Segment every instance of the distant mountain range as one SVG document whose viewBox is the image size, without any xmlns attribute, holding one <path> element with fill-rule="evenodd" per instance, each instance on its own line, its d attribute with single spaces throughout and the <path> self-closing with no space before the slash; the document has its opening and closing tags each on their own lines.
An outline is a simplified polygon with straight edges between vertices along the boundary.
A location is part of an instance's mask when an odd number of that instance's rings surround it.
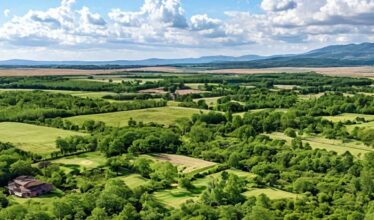
<svg viewBox="0 0 374 220">
<path fill-rule="evenodd" d="M 228 56 L 208 56 L 197 58 L 173 59 L 161 59 L 129 60 L 103 61 L 43 61 L 21 60 L 12 60 L 0 61 L 0 67 L 12 66 L 33 67 L 37 66 L 41 67 L 46 66 L 117 66 L 160 66 L 165 65 L 198 67 L 217 68 L 255 68 L 278 67 L 323 67 L 371 65 L 374 65 L 374 43 L 364 43 L 360 44 L 336 45 L 326 47 L 308 52 L 303 54 L 291 55 L 260 56 L 256 55 L 247 55 L 238 57 Z"/>
<path fill-rule="evenodd" d="M 141 60 L 127 60 L 105 61 L 41 61 L 25 60 L 21 60 L 17 59 L 11 60 L 0 61 L 0 66 L 51 66 L 53 65 L 58 66 L 69 65 L 67 66 L 80 65 L 100 65 L 98 66 L 107 65 L 130 66 L 149 66 L 164 65 L 187 64 L 201 64 L 205 63 L 226 62 L 236 62 L 249 61 L 265 59 L 269 57 L 265 57 L 256 55 L 247 55 L 238 57 L 226 56 L 206 56 L 198 58 L 172 59 L 160 59 L 156 58 Z"/>
</svg>

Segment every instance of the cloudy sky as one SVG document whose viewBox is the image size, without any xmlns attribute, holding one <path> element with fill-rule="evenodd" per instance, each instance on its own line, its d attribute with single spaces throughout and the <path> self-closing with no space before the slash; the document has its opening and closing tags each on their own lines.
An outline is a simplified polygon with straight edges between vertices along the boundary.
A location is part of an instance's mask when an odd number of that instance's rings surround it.
<svg viewBox="0 0 374 220">
<path fill-rule="evenodd" d="M 155 57 L 168 58 L 195 57 L 209 55 L 235 55 L 254 54 L 265 55 L 298 53 L 332 44 L 344 44 L 374 41 L 374 0 L 206 0 L 64 0 L 0 0 L 0 59 L 69 60 L 99 60 L 138 59 Z"/>
</svg>

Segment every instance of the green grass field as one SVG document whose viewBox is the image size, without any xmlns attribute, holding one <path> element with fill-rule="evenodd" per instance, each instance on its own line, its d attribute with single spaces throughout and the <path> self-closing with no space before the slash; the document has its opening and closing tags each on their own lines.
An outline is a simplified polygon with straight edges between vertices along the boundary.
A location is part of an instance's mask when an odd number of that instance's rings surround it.
<svg viewBox="0 0 374 220">
<path fill-rule="evenodd" d="M 217 105 L 218 98 L 219 99 L 222 97 L 208 97 L 210 98 L 206 98 L 194 99 L 195 103 L 196 102 L 200 100 L 205 100 L 206 104 L 210 107 L 213 107 Z"/>
<path fill-rule="evenodd" d="M 65 138 L 70 136 L 79 135 L 86 135 L 82 133 L 53 128 L 22 123 L 4 122 L 0 124 L 0 141 L 4 142 L 8 142 L 12 143 L 18 148 L 25 151 L 43 155 L 59 150 L 56 147 L 55 142 L 58 137 Z"/>
<path fill-rule="evenodd" d="M 81 91 L 62 90 L 39 90 L 42 91 L 52 93 L 57 93 L 66 94 L 79 97 L 86 98 L 102 98 L 103 96 L 110 95 L 116 95 L 116 93 L 110 92 L 99 92 Z M 8 91 L 36 91 L 38 90 L 30 89 L 0 89 L 0 93 L 2 90 L 3 92 Z"/>
<path fill-rule="evenodd" d="M 24 205 L 29 204 L 37 204 L 39 207 L 40 208 L 45 210 L 49 208 L 52 204 L 55 201 L 59 198 L 63 197 L 64 196 L 64 192 L 58 189 L 54 189 L 53 191 L 47 194 L 39 196 L 40 197 L 30 198 L 20 198 L 16 196 L 10 196 L 7 198 L 11 201 L 9 202 L 16 202 L 16 203 Z"/>
<path fill-rule="evenodd" d="M 348 142 L 349 143 L 344 143 L 340 140 L 336 140 L 324 138 L 325 137 L 307 136 L 303 136 L 302 139 L 304 143 L 309 143 L 313 149 L 325 149 L 329 151 L 334 151 L 338 153 L 338 154 L 342 154 L 348 151 L 353 155 L 358 157 L 364 155 L 364 154 L 369 152 L 374 151 L 374 149 L 367 146 L 360 142 L 356 141 Z M 288 144 L 290 144 L 292 140 L 292 138 L 285 135 L 285 134 L 277 132 L 276 132 L 269 134 L 265 134 L 267 135 L 274 139 L 281 139 L 286 140 Z"/>
<path fill-rule="evenodd" d="M 177 208 L 182 204 L 189 200 L 198 200 L 201 194 L 208 186 L 209 182 L 215 178 L 219 178 L 222 172 L 219 172 L 214 174 L 206 176 L 207 177 L 197 179 L 192 182 L 196 189 L 190 190 L 178 187 L 171 189 L 166 190 L 158 191 L 153 194 L 157 200 L 170 207 Z M 251 196 L 257 196 L 263 193 L 267 195 L 270 199 L 292 198 L 296 198 L 297 195 L 292 193 L 276 189 L 267 188 L 261 189 L 253 189 L 249 188 L 248 191 L 244 192 L 243 195 L 248 197 Z M 251 173 L 233 169 L 230 169 L 225 172 L 231 173 L 243 178 L 252 179 L 256 175 Z"/>
<path fill-rule="evenodd" d="M 129 119 L 132 118 L 139 122 L 141 121 L 145 123 L 153 122 L 168 125 L 172 124 L 176 120 L 180 118 L 190 118 L 194 114 L 200 113 L 199 109 L 186 108 L 169 106 L 167 107 L 153 108 L 137 110 L 117 112 L 113 113 L 98 114 L 79 116 L 71 117 L 66 119 L 74 123 L 78 124 L 82 124 L 84 121 L 89 120 L 101 121 L 105 123 L 109 126 L 120 127 L 127 126 Z"/>
<path fill-rule="evenodd" d="M 119 179 L 123 181 L 128 186 L 132 189 L 133 189 L 140 186 L 144 185 L 148 182 L 151 181 L 147 179 L 138 174 L 130 174 L 130 175 L 118 177 L 115 179 Z"/>
<path fill-rule="evenodd" d="M 355 127 L 363 128 L 367 128 L 371 129 L 369 128 L 373 129 L 374 127 L 374 121 L 372 121 L 370 122 L 357 124 L 349 125 L 346 126 L 348 131 L 352 131 Z"/>
<path fill-rule="evenodd" d="M 298 196 L 298 194 L 293 193 L 277 189 L 271 188 L 266 188 L 260 189 L 254 188 L 256 189 L 251 189 L 247 191 L 244 193 L 242 194 L 245 195 L 247 197 L 255 196 L 256 197 L 260 195 L 260 194 L 264 194 L 268 196 L 270 199 L 274 200 L 278 199 L 291 198 L 297 198 Z"/>
<path fill-rule="evenodd" d="M 74 80 L 81 81 L 86 81 L 97 82 L 112 83 L 122 83 L 123 81 L 126 82 L 141 81 L 142 85 L 143 84 L 147 82 L 156 82 L 162 80 L 161 78 L 129 78 L 111 77 L 104 77 L 98 78 L 100 77 L 96 77 L 93 79 L 76 79 Z M 111 79 L 111 82 L 110 81 Z"/>
<path fill-rule="evenodd" d="M 352 121 L 356 121 L 356 117 L 365 118 L 366 121 L 373 121 L 374 119 L 374 115 L 356 114 L 348 113 L 344 113 L 346 114 L 343 114 L 335 116 L 325 116 L 323 117 L 324 119 L 329 120 L 333 122 L 341 122 Z"/>
<path fill-rule="evenodd" d="M 269 111 L 269 110 L 277 112 L 287 112 L 288 110 L 289 109 L 281 108 L 273 108 L 275 109 L 269 108 L 265 108 L 263 109 L 259 109 L 249 110 L 249 112 L 254 113 L 264 111 Z M 242 117 L 248 112 L 240 112 L 239 113 L 235 113 L 232 115 L 236 116 L 240 116 Z"/>
<path fill-rule="evenodd" d="M 104 166 L 106 162 L 106 159 L 104 155 L 103 155 L 99 152 L 87 152 L 89 153 L 85 153 L 77 155 L 69 156 L 62 158 L 57 159 L 55 160 L 51 160 L 52 163 L 61 164 L 62 167 L 68 172 L 74 169 L 78 169 L 82 171 L 84 170 L 88 170 L 96 168 L 102 166 Z"/>
<path fill-rule="evenodd" d="M 319 93 L 315 94 L 311 94 L 303 95 L 299 95 L 299 99 L 302 100 L 318 99 L 320 97 L 324 95 L 324 93 Z"/>
</svg>

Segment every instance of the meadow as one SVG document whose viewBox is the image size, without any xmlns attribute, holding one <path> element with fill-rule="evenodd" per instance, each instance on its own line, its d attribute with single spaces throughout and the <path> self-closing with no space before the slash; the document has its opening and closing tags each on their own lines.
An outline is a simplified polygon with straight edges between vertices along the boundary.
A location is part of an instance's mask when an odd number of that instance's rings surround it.
<svg viewBox="0 0 374 220">
<path fill-rule="evenodd" d="M 89 153 L 84 153 L 76 155 L 69 156 L 49 161 L 56 164 L 58 164 L 68 172 L 72 171 L 73 170 L 79 170 L 81 171 L 94 169 L 105 165 L 107 160 L 100 152 L 87 152 Z"/>
<path fill-rule="evenodd" d="M 55 142 L 58 137 L 64 138 L 76 135 L 86 135 L 82 133 L 70 131 L 54 128 L 34 125 L 22 123 L 6 122 L 2 122 L 0 125 L 0 142 L 9 142 L 13 144 L 18 148 L 25 151 L 30 152 L 37 154 L 44 155 L 48 154 L 52 152 L 58 151 Z"/>
<path fill-rule="evenodd" d="M 334 139 L 328 139 L 323 137 L 317 136 L 312 136 L 308 135 L 310 136 L 301 136 L 303 143 L 309 143 L 312 148 L 315 149 L 324 149 L 329 151 L 333 151 L 339 154 L 342 154 L 348 151 L 353 155 L 357 157 L 361 157 L 362 156 L 366 153 L 374 151 L 374 149 L 370 147 L 367 146 L 361 142 L 356 141 L 352 141 L 345 143 L 343 141 Z M 278 132 L 276 132 L 269 134 L 265 134 L 274 139 L 279 139 L 287 141 L 287 144 L 291 144 L 292 138 L 282 133 Z"/>
<path fill-rule="evenodd" d="M 374 115 L 357 114 L 349 113 L 346 113 L 335 116 L 324 116 L 323 118 L 327 120 L 329 120 L 333 122 L 339 122 L 356 121 L 356 118 L 363 118 L 367 121 L 373 121 L 374 119 Z"/>
<path fill-rule="evenodd" d="M 100 114 L 86 115 L 67 118 L 65 119 L 74 123 L 79 124 L 83 124 L 84 121 L 91 120 L 100 121 L 104 122 L 107 126 L 120 127 L 127 126 L 130 119 L 131 118 L 136 121 L 146 123 L 152 122 L 161 124 L 168 125 L 172 124 L 176 120 L 182 118 L 190 118 L 194 114 L 199 114 L 201 110 L 197 109 L 187 108 L 168 106 L 169 107 L 154 108 L 137 110 L 117 112 L 111 113 Z"/>
</svg>

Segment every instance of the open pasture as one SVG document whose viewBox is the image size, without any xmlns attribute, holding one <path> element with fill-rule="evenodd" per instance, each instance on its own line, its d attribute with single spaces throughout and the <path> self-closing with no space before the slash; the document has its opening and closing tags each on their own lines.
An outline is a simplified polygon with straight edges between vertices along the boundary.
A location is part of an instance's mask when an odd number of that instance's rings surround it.
<svg viewBox="0 0 374 220">
<path fill-rule="evenodd" d="M 367 121 L 373 121 L 374 119 L 374 115 L 358 114 L 347 113 L 343 114 L 335 116 L 325 116 L 323 117 L 324 119 L 329 120 L 333 122 L 343 122 L 352 121 L 356 121 L 356 118 L 363 118 Z"/>
<path fill-rule="evenodd" d="M 79 135 L 86 135 L 78 132 L 68 131 L 60 129 L 34 125 L 22 123 L 4 122 L 0 124 L 0 141 L 5 142 L 9 142 L 13 144 L 18 148 L 25 151 L 33 153 L 38 154 L 44 155 L 53 152 L 58 151 L 55 142 L 58 137 L 65 138 L 70 136 Z"/>
<path fill-rule="evenodd" d="M 195 103 L 196 102 L 200 100 L 205 100 L 206 104 L 210 107 L 213 107 L 217 105 L 218 101 L 218 99 L 222 98 L 220 97 L 207 97 L 209 98 L 204 98 L 194 99 Z"/>
<path fill-rule="evenodd" d="M 110 113 L 98 114 L 78 116 L 68 118 L 65 120 L 69 120 L 74 123 L 79 124 L 83 124 L 84 121 L 91 120 L 100 121 L 104 122 L 108 126 L 120 127 L 127 126 L 128 122 L 131 118 L 136 121 L 146 123 L 153 122 L 168 125 L 172 124 L 176 120 L 180 118 L 190 118 L 194 114 L 200 113 L 199 109 L 186 108 L 169 106 L 167 107 L 153 108 L 137 110 L 126 111 Z"/>
<path fill-rule="evenodd" d="M 304 143 L 309 143 L 312 148 L 317 149 L 324 149 L 330 151 L 334 151 L 339 154 L 342 154 L 348 151 L 353 155 L 358 157 L 359 156 L 369 152 L 374 151 L 374 149 L 369 147 L 362 143 L 357 141 L 352 141 L 347 143 L 343 143 L 341 140 L 329 139 L 323 137 L 315 136 L 305 136 L 301 137 Z M 289 145 L 293 139 L 282 133 L 278 132 L 275 132 L 270 134 L 265 134 L 274 139 L 279 139 L 287 141 Z"/>
</svg>

